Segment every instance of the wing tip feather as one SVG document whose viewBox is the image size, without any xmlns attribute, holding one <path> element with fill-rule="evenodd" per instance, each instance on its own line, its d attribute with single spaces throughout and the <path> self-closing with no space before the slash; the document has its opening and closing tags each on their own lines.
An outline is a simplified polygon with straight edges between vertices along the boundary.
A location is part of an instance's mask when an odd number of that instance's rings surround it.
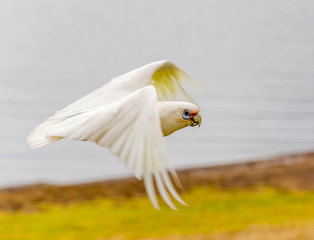
<svg viewBox="0 0 314 240">
<path fill-rule="evenodd" d="M 64 137 L 53 136 L 49 136 L 43 135 L 37 136 L 34 134 L 30 134 L 26 139 L 26 141 L 30 149 L 37 149 L 44 146 L 59 140 L 63 138 Z"/>
</svg>

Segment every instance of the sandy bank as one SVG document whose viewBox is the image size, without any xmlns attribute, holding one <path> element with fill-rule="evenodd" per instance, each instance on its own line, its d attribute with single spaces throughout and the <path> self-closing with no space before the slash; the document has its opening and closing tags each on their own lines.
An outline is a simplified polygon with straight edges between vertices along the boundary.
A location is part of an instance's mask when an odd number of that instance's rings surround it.
<svg viewBox="0 0 314 240">
<path fill-rule="evenodd" d="M 314 153 L 292 155 L 284 156 L 262 161 L 255 161 L 243 163 L 219 166 L 180 170 L 178 174 L 184 187 L 184 191 L 188 191 L 194 186 L 203 186 L 205 185 L 217 187 L 222 189 L 239 188 L 249 189 L 267 186 L 272 187 L 286 191 L 307 190 L 314 190 Z M 124 178 L 126 179 L 113 180 L 90 183 L 75 185 L 60 186 L 41 184 L 15 188 L 4 189 L 0 190 L 0 209 L 11 210 L 32 210 L 45 203 L 55 203 L 60 204 L 85 201 L 104 197 L 117 198 L 127 198 L 141 196 L 145 195 L 145 190 L 142 182 L 134 178 Z"/>
</svg>

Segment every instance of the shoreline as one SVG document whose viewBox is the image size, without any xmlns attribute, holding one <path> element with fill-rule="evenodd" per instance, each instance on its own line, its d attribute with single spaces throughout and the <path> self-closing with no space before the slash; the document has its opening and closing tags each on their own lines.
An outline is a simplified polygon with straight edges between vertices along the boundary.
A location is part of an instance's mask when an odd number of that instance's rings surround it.
<svg viewBox="0 0 314 240">
<path fill-rule="evenodd" d="M 223 165 L 178 170 L 177 172 L 183 186 L 184 190 L 177 189 L 180 192 L 189 192 L 193 187 L 200 186 L 209 186 L 224 190 L 233 189 L 241 189 L 250 190 L 257 189 L 261 187 L 269 187 L 285 191 L 310 191 L 314 190 L 314 153 L 305 153 L 303 154 L 295 154 L 272 158 L 265 160 L 252 161 Z M 114 198 L 123 199 L 146 196 L 146 194 L 143 182 L 138 180 L 134 177 L 127 177 L 125 178 L 67 185 L 38 184 L 0 189 L 0 210 L 7 210 L 11 211 L 24 210 L 35 210 L 40 209 L 40 206 L 47 204 L 67 204 L 92 200 L 102 198 Z"/>
</svg>

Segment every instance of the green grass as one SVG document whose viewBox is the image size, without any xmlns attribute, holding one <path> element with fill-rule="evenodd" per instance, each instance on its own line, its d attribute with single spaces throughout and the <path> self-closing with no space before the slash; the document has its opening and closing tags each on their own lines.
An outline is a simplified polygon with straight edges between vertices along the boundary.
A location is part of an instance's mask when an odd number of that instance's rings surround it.
<svg viewBox="0 0 314 240">
<path fill-rule="evenodd" d="M 135 198 L 124 200 L 101 199 L 99 200 L 65 206 L 46 206 L 44 210 L 40 212 L 28 213 L 22 212 L 8 213 L 4 212 L 0 213 L 0 239 L 7 240 L 20 239 L 35 240 L 84 240 L 103 239 L 116 236 L 127 239 L 135 239 L 143 237 L 169 236 L 174 234 L 187 235 L 203 234 L 226 233 L 242 231 L 252 226 L 299 226 L 303 224 L 314 223 L 314 192 L 297 192 L 291 193 L 270 189 L 264 189 L 257 191 L 251 191 L 237 190 L 225 191 L 202 187 L 193 190 L 183 195 L 184 200 L 188 203 L 188 207 L 177 204 L 179 211 L 175 211 L 162 204 L 162 211 L 154 210 L 147 198 Z"/>
</svg>

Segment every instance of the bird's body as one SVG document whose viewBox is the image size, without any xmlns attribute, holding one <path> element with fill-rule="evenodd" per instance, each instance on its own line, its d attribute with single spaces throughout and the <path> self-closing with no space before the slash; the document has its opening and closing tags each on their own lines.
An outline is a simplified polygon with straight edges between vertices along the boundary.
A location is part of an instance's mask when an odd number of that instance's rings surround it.
<svg viewBox="0 0 314 240">
<path fill-rule="evenodd" d="M 180 202 L 184 203 L 174 188 L 168 175 L 167 170 L 172 173 L 174 180 L 178 182 L 175 172 L 170 165 L 162 136 L 167 136 L 176 131 L 187 126 L 195 126 L 200 124 L 201 120 L 198 107 L 182 88 L 180 81 L 190 78 L 184 72 L 169 61 L 160 61 L 151 63 L 127 73 L 114 79 L 100 88 L 71 104 L 48 119 L 34 129 L 26 139 L 31 149 L 38 148 L 63 138 L 94 142 L 102 147 L 106 147 L 132 170 L 137 178 L 143 178 L 147 192 L 154 206 L 158 208 L 153 178 L 159 192 L 168 205 L 175 208 L 169 197 L 168 192 Z"/>
</svg>

